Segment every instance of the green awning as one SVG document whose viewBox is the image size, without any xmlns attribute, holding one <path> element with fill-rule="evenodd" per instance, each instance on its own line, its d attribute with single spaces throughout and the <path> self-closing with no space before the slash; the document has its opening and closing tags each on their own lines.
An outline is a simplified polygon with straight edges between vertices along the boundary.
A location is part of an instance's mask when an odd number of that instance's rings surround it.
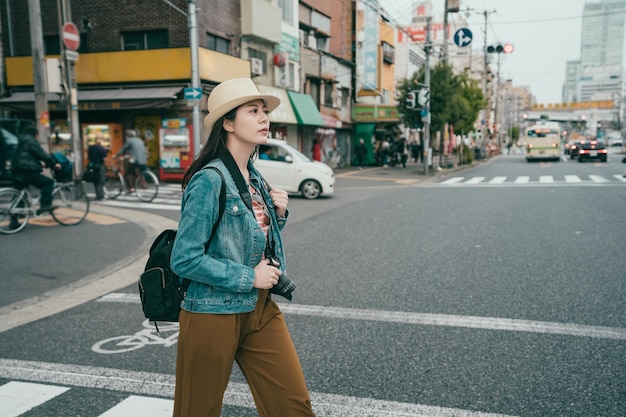
<svg viewBox="0 0 626 417">
<path fill-rule="evenodd" d="M 298 124 L 302 125 L 319 126 L 324 126 L 324 122 L 320 112 L 314 102 L 311 96 L 304 94 L 291 91 L 287 91 L 298 121 Z"/>
</svg>

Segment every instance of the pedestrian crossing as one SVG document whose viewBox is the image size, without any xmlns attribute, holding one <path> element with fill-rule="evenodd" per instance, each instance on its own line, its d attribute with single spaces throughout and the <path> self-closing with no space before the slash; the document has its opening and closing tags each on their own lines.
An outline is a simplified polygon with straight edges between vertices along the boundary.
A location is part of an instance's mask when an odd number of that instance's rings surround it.
<svg viewBox="0 0 626 417">
<path fill-rule="evenodd" d="M 310 392 L 314 410 L 318 417 L 333 417 L 338 416 L 347 417 L 378 416 L 392 417 L 415 416 L 447 417 L 515 417 L 510 415 L 473 411 L 461 409 L 374 399 L 351 397 L 342 395 Z M 45 415 L 73 415 L 64 405 L 64 395 L 69 395 L 74 388 L 40 383 L 17 381 L 11 381 L 0 386 L 0 417 L 15 417 Z M 174 403 L 169 394 L 167 398 L 133 394 L 122 397 L 120 401 L 112 405 L 102 406 L 103 410 L 97 409 L 99 402 L 87 399 L 92 405 L 91 415 L 99 417 L 172 417 Z M 256 414 L 253 399 L 246 384 L 230 382 L 224 396 L 224 404 L 230 408 L 222 411 L 222 417 L 229 417 Z M 65 414 L 59 413 L 59 409 L 63 409 Z"/>
<path fill-rule="evenodd" d="M 37 383 L 17 381 L 10 381 L 0 387 L 0 417 L 18 417 L 35 409 L 69 391 L 72 388 Z M 173 413 L 173 400 L 135 395 L 131 395 L 104 412 L 97 417 L 171 417 Z"/>
<path fill-rule="evenodd" d="M 486 177 L 482 176 L 466 177 L 457 176 L 435 183 L 435 185 L 448 186 L 499 186 L 522 185 L 615 185 L 626 184 L 626 178 L 620 174 L 616 174 L 611 176 L 595 175 L 590 174 L 585 176 L 575 175 L 565 175 L 561 176 L 547 175 L 540 175 L 535 177 L 527 176 L 522 176 L 512 177 L 502 176 Z"/>
<path fill-rule="evenodd" d="M 95 202 L 95 194 L 93 189 L 86 188 L 87 194 L 91 201 L 100 204 L 117 207 L 136 208 L 143 208 L 155 210 L 169 210 L 176 211 L 180 210 L 180 206 L 182 194 L 181 184 L 177 183 L 163 183 L 159 185 L 157 197 L 152 202 L 143 202 L 134 194 L 123 194 L 114 199 Z"/>
</svg>

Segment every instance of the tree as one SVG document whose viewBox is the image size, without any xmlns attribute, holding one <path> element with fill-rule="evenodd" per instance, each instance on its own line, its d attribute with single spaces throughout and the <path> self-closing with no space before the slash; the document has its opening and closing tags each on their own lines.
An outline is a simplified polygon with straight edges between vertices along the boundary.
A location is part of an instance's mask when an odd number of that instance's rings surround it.
<svg viewBox="0 0 626 417">
<path fill-rule="evenodd" d="M 470 132 L 474 130 L 474 124 L 481 109 L 485 108 L 487 104 L 477 81 L 471 78 L 467 73 L 455 74 L 450 65 L 441 62 L 431 69 L 430 82 L 430 96 L 431 132 L 441 131 L 446 123 L 452 125 L 456 131 Z M 402 80 L 398 86 L 400 95 L 398 111 L 401 116 L 401 120 L 408 126 L 414 128 L 423 126 L 419 109 L 408 109 L 405 104 L 409 92 L 419 90 L 423 84 L 424 78 L 424 67 L 414 74 L 411 78 Z"/>
</svg>

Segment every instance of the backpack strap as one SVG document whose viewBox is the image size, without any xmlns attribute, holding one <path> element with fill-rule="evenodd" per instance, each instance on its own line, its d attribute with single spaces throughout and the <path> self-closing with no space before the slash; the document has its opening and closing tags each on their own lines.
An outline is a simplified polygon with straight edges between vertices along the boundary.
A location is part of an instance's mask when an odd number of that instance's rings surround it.
<svg viewBox="0 0 626 417">
<path fill-rule="evenodd" d="M 240 195 L 247 207 L 252 211 L 253 211 L 251 195 L 247 186 L 244 178 L 236 164 L 233 157 L 228 150 L 224 147 L 220 153 L 219 157 L 225 165 L 234 181 L 238 189 Z"/>
<path fill-rule="evenodd" d="M 211 234 L 208 240 L 205 245 L 205 254 L 208 249 L 208 246 L 212 238 L 215 234 L 218 227 L 221 221 L 223 214 L 225 210 L 226 200 L 226 191 L 225 180 L 222 173 L 218 168 L 214 167 L 207 167 L 204 169 L 211 169 L 217 172 L 221 179 L 221 184 L 219 200 L 219 211 L 218 218 L 212 229 Z M 187 290 L 190 284 L 190 280 L 185 278 L 184 277 L 180 287 L 181 293 L 186 293 Z"/>
</svg>

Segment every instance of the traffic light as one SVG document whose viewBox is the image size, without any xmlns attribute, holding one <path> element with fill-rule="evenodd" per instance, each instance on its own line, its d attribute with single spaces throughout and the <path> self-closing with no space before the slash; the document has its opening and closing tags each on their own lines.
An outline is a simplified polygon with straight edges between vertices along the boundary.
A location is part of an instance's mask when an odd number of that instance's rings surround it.
<svg viewBox="0 0 626 417">
<path fill-rule="evenodd" d="M 407 91 L 406 103 L 406 107 L 409 109 L 414 109 L 416 106 L 416 96 L 414 91 L 409 91 L 408 93 Z"/>
<path fill-rule="evenodd" d="M 509 43 L 505 43 L 507 44 L 496 44 L 487 46 L 486 52 L 489 53 L 509 53 L 513 52 L 514 48 L 513 44 Z"/>
<path fill-rule="evenodd" d="M 428 107 L 429 102 L 430 98 L 430 90 L 426 88 L 424 88 L 419 90 L 417 102 L 418 102 L 419 106 L 424 108 Z"/>
</svg>

